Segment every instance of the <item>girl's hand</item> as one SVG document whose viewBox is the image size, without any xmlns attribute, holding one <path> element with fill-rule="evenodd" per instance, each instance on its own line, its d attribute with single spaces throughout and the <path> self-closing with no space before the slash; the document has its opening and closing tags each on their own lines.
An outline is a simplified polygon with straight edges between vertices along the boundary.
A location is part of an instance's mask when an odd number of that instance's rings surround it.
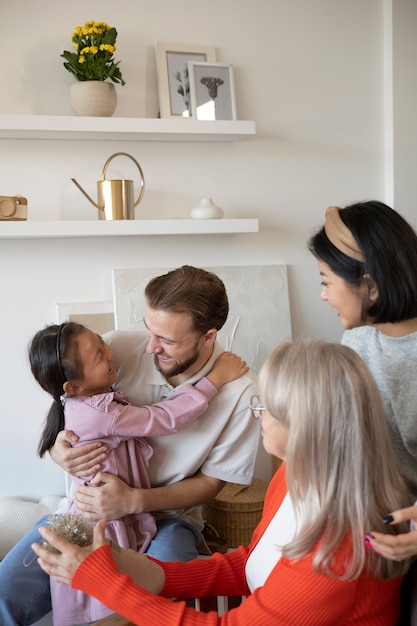
<svg viewBox="0 0 417 626">
<path fill-rule="evenodd" d="M 219 389 L 224 384 L 239 378 L 248 372 L 249 368 L 246 363 L 240 357 L 233 353 L 226 351 L 221 354 L 216 360 L 212 370 L 206 377 Z"/>
<path fill-rule="evenodd" d="M 70 584 L 75 572 L 83 560 L 93 551 L 107 542 L 105 538 L 104 532 L 106 524 L 105 520 L 101 520 L 94 528 L 93 544 L 87 547 L 81 548 L 61 538 L 46 527 L 41 527 L 39 531 L 41 535 L 48 543 L 59 551 L 59 553 L 52 552 L 37 543 L 32 544 L 32 549 L 38 557 L 38 562 L 41 568 L 60 583 Z"/>
<path fill-rule="evenodd" d="M 413 556 L 417 555 L 417 530 L 411 530 L 410 532 L 398 535 L 392 535 L 376 532 L 372 532 L 367 535 L 368 540 L 374 550 L 386 558 L 393 560 L 400 561 Z M 413 521 L 417 529 L 417 506 L 407 507 L 393 512 L 388 518 L 392 517 L 392 521 L 387 522 L 392 525 L 402 522 Z"/>
</svg>

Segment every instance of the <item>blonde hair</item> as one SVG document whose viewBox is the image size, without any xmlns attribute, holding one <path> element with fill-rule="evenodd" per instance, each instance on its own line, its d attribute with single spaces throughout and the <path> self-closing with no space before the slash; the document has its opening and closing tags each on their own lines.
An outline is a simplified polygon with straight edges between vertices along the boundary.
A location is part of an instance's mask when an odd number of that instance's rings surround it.
<svg viewBox="0 0 417 626">
<path fill-rule="evenodd" d="M 342 579 L 355 579 L 366 569 L 368 574 L 381 579 L 388 579 L 405 574 L 409 566 L 409 561 L 395 562 L 379 557 L 364 545 L 363 535 L 372 530 L 396 533 L 408 531 L 406 524 L 386 527 L 382 524 L 382 518 L 392 511 L 410 504 L 405 483 L 398 469 L 376 385 L 367 367 L 357 353 L 343 345 L 321 341 L 298 341 L 281 344 L 270 354 L 262 368 L 259 377 L 261 398 L 269 413 L 288 428 L 289 436 L 286 451 L 286 474 L 289 493 L 300 523 L 295 538 L 284 547 L 283 554 L 290 559 L 298 559 L 312 552 L 314 571 Z M 332 558 L 344 541 L 350 541 L 350 557 L 341 570 Z"/>
</svg>

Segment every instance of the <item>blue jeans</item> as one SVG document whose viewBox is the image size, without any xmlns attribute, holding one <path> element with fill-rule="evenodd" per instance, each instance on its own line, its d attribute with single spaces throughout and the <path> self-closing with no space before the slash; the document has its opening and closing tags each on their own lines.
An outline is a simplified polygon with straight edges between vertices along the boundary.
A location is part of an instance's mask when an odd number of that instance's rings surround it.
<svg viewBox="0 0 417 626">
<path fill-rule="evenodd" d="M 31 548 L 32 543 L 39 542 L 40 538 L 38 527 L 46 525 L 47 515 L 34 526 L 6 556 L 0 564 L 0 626 L 30 626 L 51 611 L 51 602 L 49 584 L 49 576 L 41 569 Z M 199 533 L 193 526 L 180 520 L 171 519 L 157 521 L 157 532 L 148 549 L 147 554 L 162 561 L 187 561 L 197 557 L 197 547 L 199 539 Z M 30 563 L 27 567 L 23 563 Z"/>
<path fill-rule="evenodd" d="M 45 516 L 21 539 L 0 563 L 0 625 L 5 626 L 29 626 L 51 611 L 51 602 L 49 586 L 49 577 L 40 567 L 37 562 L 35 553 L 31 549 L 31 544 L 39 542 L 41 538 L 37 528 L 46 524 L 48 516 Z M 23 563 L 31 563 L 26 568 Z"/>
<path fill-rule="evenodd" d="M 197 549 L 200 537 L 199 531 L 192 525 L 179 519 L 171 518 L 157 521 L 157 532 L 154 538 L 151 542 L 146 553 L 151 556 L 161 561 L 167 562 L 176 561 L 188 561 L 197 558 L 198 554 Z"/>
</svg>

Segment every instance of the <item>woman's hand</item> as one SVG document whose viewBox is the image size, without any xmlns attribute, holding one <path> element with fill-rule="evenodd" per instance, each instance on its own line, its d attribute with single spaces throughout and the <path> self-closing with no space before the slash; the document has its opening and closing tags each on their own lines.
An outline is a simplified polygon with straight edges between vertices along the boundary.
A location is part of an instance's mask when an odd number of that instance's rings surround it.
<svg viewBox="0 0 417 626">
<path fill-rule="evenodd" d="M 59 433 L 57 437 L 54 445 L 49 451 L 53 461 L 59 465 L 68 473 L 80 477 L 97 473 L 101 468 L 101 464 L 105 457 L 107 451 L 107 447 L 97 442 L 74 448 L 72 444 L 77 442 L 79 438 L 76 434 L 71 431 L 65 430 Z"/>
<path fill-rule="evenodd" d="M 106 524 L 105 520 L 99 520 L 94 529 L 93 544 L 84 548 L 74 545 L 63 539 L 46 527 L 39 528 L 41 536 L 52 546 L 57 549 L 59 553 L 52 552 L 37 543 L 32 544 L 32 548 L 38 557 L 38 563 L 43 570 L 59 582 L 70 585 L 73 577 L 80 564 L 95 550 L 109 542 L 105 537 L 105 530 Z M 159 594 L 165 585 L 165 574 L 162 568 L 142 553 L 138 553 L 131 549 L 122 549 L 114 544 L 111 548 L 114 561 L 119 572 L 130 575 L 135 583 L 155 594 Z M 104 577 L 101 582 L 103 587 L 107 585 Z"/>
<path fill-rule="evenodd" d="M 83 560 L 93 551 L 106 543 L 104 532 L 106 524 L 105 520 L 101 520 L 94 528 L 93 544 L 89 546 L 82 548 L 63 539 L 46 527 L 41 527 L 39 531 L 42 537 L 60 553 L 52 552 L 37 543 L 32 544 L 32 549 L 38 557 L 38 562 L 41 568 L 60 583 L 70 584 L 75 572 Z"/>
<path fill-rule="evenodd" d="M 367 539 L 376 552 L 389 559 L 399 561 L 417 555 L 417 530 L 416 529 L 404 534 L 396 535 L 392 535 L 376 532 L 372 532 L 367 535 Z M 387 522 L 392 525 L 403 522 L 409 521 L 413 521 L 417 528 L 417 505 L 395 511 L 391 515 L 393 521 Z"/>
</svg>

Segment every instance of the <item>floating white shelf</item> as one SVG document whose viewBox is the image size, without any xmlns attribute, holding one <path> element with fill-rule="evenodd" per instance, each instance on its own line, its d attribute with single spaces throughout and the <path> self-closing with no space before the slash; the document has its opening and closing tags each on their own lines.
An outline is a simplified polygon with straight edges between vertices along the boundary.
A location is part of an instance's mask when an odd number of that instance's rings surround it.
<svg viewBox="0 0 417 626">
<path fill-rule="evenodd" d="M 0 239 L 49 238 L 68 238 L 133 236 L 190 235 L 255 233 L 259 231 L 258 219 L 187 219 L 133 220 L 98 220 L 92 221 L 88 220 L 48 221 L 0 221 Z"/>
<path fill-rule="evenodd" d="M 255 121 L 203 121 L 184 118 L 172 119 L 95 117 L 67 116 L 25 115 L 0 115 L 0 138 L 23 139 L 111 140 L 144 141 L 236 141 L 244 139 L 256 134 Z"/>
</svg>

